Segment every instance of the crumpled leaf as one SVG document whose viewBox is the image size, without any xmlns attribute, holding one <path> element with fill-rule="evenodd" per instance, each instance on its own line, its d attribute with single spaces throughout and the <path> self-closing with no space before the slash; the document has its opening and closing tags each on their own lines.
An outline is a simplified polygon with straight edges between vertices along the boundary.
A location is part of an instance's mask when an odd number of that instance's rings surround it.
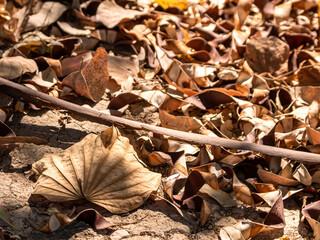
<svg viewBox="0 0 320 240">
<path fill-rule="evenodd" d="M 229 194 L 221 190 L 216 190 L 212 188 L 207 184 L 204 184 L 200 190 L 198 191 L 201 193 L 202 193 L 206 194 L 214 199 L 221 205 L 226 208 L 236 206 L 237 204 L 235 200 L 233 200 Z"/>
<path fill-rule="evenodd" d="M 254 201 L 251 195 L 251 191 L 250 190 L 245 184 L 241 183 L 234 172 L 233 173 L 233 190 L 235 194 L 236 198 L 244 203 L 245 203 L 252 206 L 254 205 Z"/>
<path fill-rule="evenodd" d="M 307 220 L 312 228 L 314 232 L 313 234 L 316 240 L 320 238 L 320 224 L 319 220 L 320 208 L 320 201 L 317 201 L 307 205 L 302 209 L 302 213 L 303 215 Z"/>
<path fill-rule="evenodd" d="M 126 137 L 121 136 L 118 129 L 112 126 L 98 136 L 93 134 L 89 134 L 82 140 L 59 154 L 50 154 L 46 155 L 40 160 L 33 164 L 33 171 L 40 176 L 35 186 L 33 194 L 39 194 L 51 201 L 61 202 L 66 201 L 84 199 L 103 207 L 113 213 L 122 213 L 130 211 L 142 205 L 152 192 L 158 188 L 161 175 L 150 171 L 142 166 L 133 148 Z"/>
<path fill-rule="evenodd" d="M 257 173 L 262 182 L 266 183 L 270 183 L 275 185 L 290 186 L 296 186 L 300 183 L 299 182 L 293 179 L 286 178 L 278 175 L 271 172 L 266 171 L 262 169 L 258 169 Z"/>
<path fill-rule="evenodd" d="M 13 57 L 4 57 L 0 59 L 0 77 L 2 77 L 8 79 L 14 79 L 19 77 L 24 74 L 28 74 L 26 73 L 32 74 L 38 71 L 38 67 L 35 61 L 31 59 L 28 59 L 20 56 L 17 56 Z"/>
<path fill-rule="evenodd" d="M 102 22 L 106 27 L 110 29 L 113 28 L 119 24 L 119 23 L 133 19 L 136 17 L 147 14 L 145 12 L 141 12 L 136 10 L 128 9 L 123 8 L 115 3 L 114 1 L 109 0 L 105 0 L 98 6 L 96 16 L 97 20 Z"/>
<path fill-rule="evenodd" d="M 310 186 L 312 183 L 312 177 L 307 169 L 304 164 L 300 163 L 298 167 L 297 167 L 293 173 L 293 177 L 303 184 L 307 186 Z"/>
<path fill-rule="evenodd" d="M 48 1 L 43 3 L 39 11 L 35 14 L 30 16 L 28 19 L 26 26 L 24 30 L 27 31 L 33 30 L 33 29 L 45 27 L 57 21 L 63 13 L 67 10 L 67 6 L 58 2 Z"/>
<path fill-rule="evenodd" d="M 81 35 L 79 36 L 83 35 L 85 36 L 91 34 L 91 31 L 87 29 L 79 29 L 75 27 L 72 26 L 71 23 L 64 22 L 60 21 L 57 21 L 58 26 L 65 32 L 71 35 L 75 35 L 76 36 Z"/>
<path fill-rule="evenodd" d="M 138 79 L 139 66 L 139 62 L 136 56 L 127 57 L 115 56 L 110 56 L 109 54 L 108 59 L 108 67 L 110 78 L 108 85 L 108 89 L 112 90 L 113 91 L 121 90 L 126 91 L 131 91 L 132 89 L 133 82 Z M 114 83 L 110 82 L 114 80 Z"/>
<path fill-rule="evenodd" d="M 73 89 L 76 93 L 89 99 L 95 102 L 99 100 L 103 95 L 107 86 L 109 78 L 107 63 L 108 55 L 104 48 L 98 48 L 95 53 L 95 54 L 89 63 L 79 71 L 70 74 L 62 80 L 63 85 L 67 86 Z"/>
<path fill-rule="evenodd" d="M 224 104 L 232 102 L 234 102 L 234 99 L 228 93 L 228 91 L 224 91 L 221 89 L 209 89 L 201 92 L 193 96 L 187 98 L 186 101 L 203 110 L 213 108 L 220 105 L 220 104 Z"/>
<path fill-rule="evenodd" d="M 193 117 L 183 116 L 175 116 L 170 114 L 165 111 L 161 110 L 159 110 L 159 116 L 161 123 L 162 126 L 168 128 L 185 131 L 195 131 L 199 130 L 202 126 L 202 125 L 201 121 Z"/>
<path fill-rule="evenodd" d="M 249 221 L 247 222 L 241 222 L 233 226 L 229 226 L 225 227 L 220 230 L 220 238 L 226 240 L 240 240 L 249 239 L 255 236 L 259 233 L 265 230 L 274 229 L 283 229 L 285 226 L 284 208 L 283 203 L 281 191 L 277 191 L 278 195 L 265 219 L 264 219 L 263 223 L 258 223 Z"/>
<path fill-rule="evenodd" d="M 273 36 L 267 38 L 261 38 L 253 39 L 247 42 L 246 53 L 246 59 L 253 70 L 259 73 L 268 72 L 276 75 L 282 73 L 288 69 L 287 63 L 289 56 L 290 52 L 289 47 L 286 43 L 275 37 Z"/>
<path fill-rule="evenodd" d="M 60 229 L 77 220 L 82 221 L 88 224 L 93 228 L 97 230 L 102 230 L 116 225 L 117 224 L 112 224 L 105 219 L 100 213 L 93 209 L 87 209 L 82 211 L 73 218 L 70 218 L 66 215 L 62 213 L 56 213 L 50 217 L 48 221 L 40 230 L 42 232 L 47 233 L 51 233 Z"/>
</svg>

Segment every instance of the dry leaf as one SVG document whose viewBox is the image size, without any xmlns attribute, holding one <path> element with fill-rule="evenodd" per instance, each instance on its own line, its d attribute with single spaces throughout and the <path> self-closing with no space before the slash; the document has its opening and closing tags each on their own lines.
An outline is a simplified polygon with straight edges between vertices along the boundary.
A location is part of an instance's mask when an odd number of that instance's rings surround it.
<svg viewBox="0 0 320 240">
<path fill-rule="evenodd" d="M 320 224 L 319 220 L 320 208 L 320 201 L 317 201 L 307 205 L 302 209 L 302 213 L 305 217 L 314 231 L 313 236 L 314 234 L 315 239 L 320 239 Z"/>
<path fill-rule="evenodd" d="M 246 59 L 253 70 L 259 73 L 267 72 L 276 75 L 282 73 L 288 69 L 287 63 L 290 53 L 288 45 L 279 39 L 273 36 L 267 38 L 261 38 L 253 39 L 247 42 L 246 53 Z"/>
<path fill-rule="evenodd" d="M 72 73 L 63 79 L 63 85 L 67 86 L 73 89 L 76 93 L 89 99 L 96 102 L 102 97 L 108 84 L 109 76 L 107 64 L 108 55 L 104 48 L 98 48 L 90 62 L 79 71 Z"/>
<path fill-rule="evenodd" d="M 113 213 L 122 213 L 130 211 L 142 205 L 152 192 L 158 189 L 161 175 L 150 171 L 142 166 L 137 157 L 135 152 L 128 139 L 120 135 L 119 130 L 114 127 L 111 127 L 97 136 L 93 134 L 89 134 L 82 140 L 60 154 L 50 154 L 46 155 L 40 160 L 33 164 L 33 171 L 40 176 L 36 184 L 33 194 L 39 194 L 51 201 L 56 201 L 60 202 L 65 201 L 84 199 L 103 207 Z"/>
<path fill-rule="evenodd" d="M 244 203 L 248 204 L 252 206 L 254 205 L 254 201 L 251 195 L 251 192 L 249 188 L 244 184 L 239 181 L 235 173 L 233 171 L 233 190 L 235 194 L 236 198 Z"/>
<path fill-rule="evenodd" d="M 27 31 L 33 30 L 33 29 L 45 27 L 57 21 L 63 13 L 67 10 L 67 6 L 64 5 L 58 2 L 48 1 L 42 4 L 39 10 L 36 14 L 32 15 L 28 18 L 26 26 L 24 30 Z"/>
<path fill-rule="evenodd" d="M 207 184 L 204 184 L 200 190 L 198 191 L 201 193 L 207 194 L 208 195 L 214 199 L 221 205 L 224 207 L 232 207 L 237 205 L 236 201 L 232 199 L 230 195 L 227 193 L 221 190 L 216 190 L 212 188 Z"/>
<path fill-rule="evenodd" d="M 162 126 L 168 128 L 185 131 L 195 131 L 199 130 L 202 126 L 202 125 L 201 121 L 193 117 L 183 116 L 175 116 L 168 113 L 162 110 L 159 110 L 159 116 L 161 123 Z"/>
<path fill-rule="evenodd" d="M 47 233 L 51 233 L 58 230 L 75 221 L 76 220 L 82 221 L 88 224 L 93 228 L 97 230 L 101 230 L 115 225 L 113 224 L 112 224 L 105 219 L 103 217 L 100 213 L 93 209 L 87 209 L 82 211 L 73 218 L 72 219 L 62 213 L 57 213 L 51 216 L 48 221 L 40 230 L 42 232 Z"/>
<path fill-rule="evenodd" d="M 102 22 L 106 27 L 110 29 L 113 28 L 122 22 L 131 20 L 138 16 L 145 15 L 146 13 L 135 10 L 127 9 L 123 8 L 115 3 L 114 1 L 109 0 L 105 0 L 98 6 L 96 16 L 97 20 Z"/>
<path fill-rule="evenodd" d="M 126 57 L 116 56 L 110 56 L 109 54 L 108 59 L 108 68 L 110 79 L 108 84 L 108 88 L 112 91 L 122 90 L 128 92 L 126 91 L 131 91 L 132 89 L 133 82 L 137 80 L 138 76 L 139 68 L 139 62 L 137 56 Z M 113 85 L 111 81 L 115 82 Z"/>
<path fill-rule="evenodd" d="M 19 77 L 24 74 L 28 74 L 26 73 L 32 74 L 38 71 L 38 67 L 35 61 L 31 59 L 28 59 L 20 56 L 17 56 L 13 57 L 5 57 L 0 59 L 0 77 L 2 77 L 8 79 L 14 79 Z"/>
<path fill-rule="evenodd" d="M 285 226 L 284 208 L 283 203 L 281 191 L 276 191 L 277 195 L 272 204 L 271 208 L 263 222 L 264 223 L 248 222 L 241 222 L 233 226 L 229 226 L 225 227 L 220 230 L 220 238 L 227 240 L 242 240 L 249 239 L 255 236 L 260 232 L 265 230 L 276 229 L 283 229 Z"/>
<path fill-rule="evenodd" d="M 57 25 L 65 32 L 71 35 L 79 36 L 84 35 L 84 36 L 92 34 L 91 33 L 91 31 L 87 29 L 80 29 L 73 27 L 71 23 L 64 22 L 58 21 L 57 20 Z"/>
<path fill-rule="evenodd" d="M 176 7 L 182 10 L 186 9 L 187 8 L 189 4 L 187 0 L 153 0 L 155 1 L 153 2 L 158 4 L 165 10 L 170 7 Z"/>
</svg>

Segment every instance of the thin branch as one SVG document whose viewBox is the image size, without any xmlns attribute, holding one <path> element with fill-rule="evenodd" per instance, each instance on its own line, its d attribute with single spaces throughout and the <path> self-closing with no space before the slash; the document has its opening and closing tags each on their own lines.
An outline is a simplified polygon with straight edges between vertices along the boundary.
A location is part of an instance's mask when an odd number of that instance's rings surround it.
<svg viewBox="0 0 320 240">
<path fill-rule="evenodd" d="M 119 126 L 124 126 L 130 128 L 150 131 L 155 133 L 169 136 L 179 140 L 195 144 L 221 146 L 226 148 L 248 150 L 272 156 L 288 158 L 299 162 L 308 163 L 320 163 L 320 155 L 312 153 L 281 148 L 244 142 L 217 137 L 207 136 L 200 134 L 190 133 L 151 125 L 115 116 L 102 113 L 95 110 L 86 108 L 48 95 L 31 89 L 19 84 L 7 80 L 3 78 L 0 78 L 0 92 L 8 95 L 12 97 L 21 99 L 28 102 L 38 105 L 53 106 L 57 108 L 65 109 L 92 122 L 108 125 L 113 124 Z"/>
</svg>

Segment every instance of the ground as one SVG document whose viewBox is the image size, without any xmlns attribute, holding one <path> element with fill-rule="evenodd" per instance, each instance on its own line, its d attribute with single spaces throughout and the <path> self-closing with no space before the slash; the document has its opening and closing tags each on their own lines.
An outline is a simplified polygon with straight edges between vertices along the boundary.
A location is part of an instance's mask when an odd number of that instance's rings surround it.
<svg viewBox="0 0 320 240">
<path fill-rule="evenodd" d="M 173 208 L 163 201 L 149 200 L 139 208 L 127 214 L 112 215 L 98 207 L 87 204 L 83 205 L 75 204 L 50 204 L 30 197 L 32 192 L 35 181 L 30 174 L 31 165 L 42 157 L 46 153 L 54 153 L 62 151 L 77 142 L 89 133 L 99 133 L 107 128 L 106 126 L 74 118 L 67 118 L 67 113 L 56 110 L 43 109 L 39 111 L 31 111 L 27 114 L 15 113 L 9 120 L 8 124 L 18 136 L 36 136 L 48 140 L 48 145 L 23 144 L 1 158 L 0 163 L 0 180 L 1 184 L 0 205 L 6 206 L 9 211 L 11 222 L 23 231 L 10 230 L 4 223 L 0 221 L 0 226 L 25 239 L 110 239 L 114 240 L 121 239 L 172 239 L 176 240 L 191 239 L 219 239 L 219 232 L 222 227 L 236 224 L 241 220 L 248 220 L 262 222 L 268 209 L 261 207 L 255 209 L 239 203 L 236 207 L 228 208 L 223 207 L 213 200 L 208 203 L 212 211 L 209 222 L 203 227 L 194 227 L 183 219 Z M 63 229 L 48 235 L 37 231 L 47 220 L 50 214 L 58 209 L 71 212 L 74 206 L 77 213 L 86 207 L 93 207 L 100 211 L 111 223 L 120 223 L 120 226 L 101 231 L 94 230 L 84 223 L 80 222 L 74 222 Z M 311 229 L 308 224 L 303 223 L 299 224 L 300 218 L 300 208 L 293 198 L 285 201 L 286 228 L 282 231 L 271 231 L 259 234 L 253 239 L 278 239 L 283 236 L 292 239 L 311 239 L 312 235 Z M 136 106 L 132 106 L 125 111 L 125 117 L 146 122 L 156 122 L 158 117 L 153 108 L 146 104 L 140 102 Z M 144 132 L 133 132 L 122 128 L 123 133 L 131 139 L 133 146 L 135 137 Z M 105 109 L 107 102 L 105 98 L 93 107 L 98 110 Z M 79 104 L 89 104 L 84 100 L 77 100 Z"/>
</svg>

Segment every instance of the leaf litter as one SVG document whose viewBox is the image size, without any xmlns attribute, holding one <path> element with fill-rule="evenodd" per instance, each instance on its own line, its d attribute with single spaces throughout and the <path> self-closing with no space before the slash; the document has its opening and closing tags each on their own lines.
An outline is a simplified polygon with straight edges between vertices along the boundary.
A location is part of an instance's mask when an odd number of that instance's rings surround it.
<svg viewBox="0 0 320 240">
<path fill-rule="evenodd" d="M 319 62 L 319 3 L 315 1 L 262 1 L 258 0 L 190 1 L 106 1 L 75 1 L 71 3 L 54 1 L 1 1 L 0 9 L 0 77 L 67 101 L 108 102 L 104 109 L 115 110 L 125 118 L 146 122 L 145 117 L 152 115 L 149 123 L 171 129 L 251 143 L 319 154 Z M 39 161 L 32 164 L 32 171 L 38 179 L 34 187 L 33 195 L 40 195 L 52 202 L 74 202 L 85 199 L 115 214 L 130 212 L 144 204 L 149 196 L 168 203 L 199 232 L 208 225 L 215 210 L 209 202 L 214 201 L 224 207 L 251 206 L 253 210 L 266 206 L 267 210 L 260 222 L 244 220 L 234 225 L 216 227 L 215 232 L 223 239 L 249 239 L 266 230 L 286 229 L 285 204 L 289 197 L 297 203 L 303 216 L 299 223 L 314 233 L 315 240 L 320 238 L 320 231 L 318 205 L 319 163 L 297 162 L 282 156 L 271 156 L 257 152 L 217 146 L 198 146 L 174 141 L 156 133 L 136 131 L 139 137 L 130 141 L 140 146 L 135 150 L 127 138 L 114 126 L 96 135 L 90 134 L 58 154 L 47 154 Z M 45 140 L 32 136 L 18 136 L 7 126 L 18 113 L 34 114 L 51 105 L 14 98 L 3 101 L 4 116 L 1 123 L 1 155 L 26 142 L 46 145 Z M 107 221 L 96 209 L 87 209 L 72 217 L 57 212 L 41 230 L 52 232 L 78 220 L 86 222 L 95 229 L 111 228 L 114 224 Z M 8 217 L 5 204 L 2 210 L 5 222 Z M 68 119 L 62 125 L 68 129 Z M 9 94 L 3 89 L 2 94 Z"/>
</svg>

